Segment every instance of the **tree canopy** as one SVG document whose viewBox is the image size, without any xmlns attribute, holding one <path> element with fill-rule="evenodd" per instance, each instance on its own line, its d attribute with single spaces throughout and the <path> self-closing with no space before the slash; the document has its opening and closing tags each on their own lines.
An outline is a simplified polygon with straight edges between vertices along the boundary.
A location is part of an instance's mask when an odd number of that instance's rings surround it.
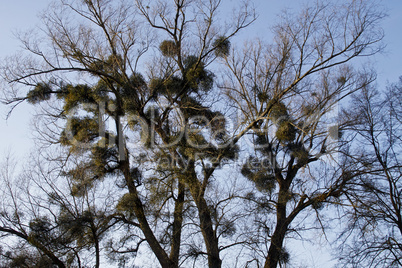
<svg viewBox="0 0 402 268">
<path fill-rule="evenodd" d="M 348 211 L 348 205 L 362 204 L 362 176 L 374 173 L 365 169 L 361 159 L 356 160 L 349 134 L 361 135 L 364 141 L 366 120 L 351 116 L 358 113 L 345 104 L 353 97 L 368 91 L 375 79 L 374 72 L 353 66 L 356 58 L 373 55 L 382 50 L 383 31 L 379 25 L 385 13 L 372 1 L 319 2 L 295 13 L 285 12 L 273 30 L 273 39 L 269 44 L 256 38 L 242 46 L 233 42 L 235 36 L 258 18 L 251 3 L 245 2 L 234 11 L 232 20 L 224 21 L 220 16 L 221 0 L 191 1 L 184 0 L 162 1 L 58 0 L 44 14 L 42 33 L 20 37 L 26 54 L 10 58 L 1 66 L 2 78 L 10 84 L 4 90 L 4 102 L 13 107 L 25 101 L 37 107 L 36 127 L 39 144 L 30 166 L 16 179 L 7 164 L 1 177 L 5 186 L 0 213 L 0 232 L 11 241 L 0 253 L 7 267 L 41 267 L 51 264 L 60 267 L 101 267 L 107 260 L 122 267 L 154 267 L 153 259 L 162 267 L 225 267 L 234 265 L 244 267 L 278 267 L 292 259 L 285 246 L 285 240 L 313 228 L 325 228 L 323 207 L 343 207 L 347 213 L 367 213 L 363 205 Z M 387 161 L 378 155 L 381 171 L 390 182 L 388 171 L 397 167 L 380 164 Z M 379 187 L 369 193 L 378 197 Z"/>
</svg>

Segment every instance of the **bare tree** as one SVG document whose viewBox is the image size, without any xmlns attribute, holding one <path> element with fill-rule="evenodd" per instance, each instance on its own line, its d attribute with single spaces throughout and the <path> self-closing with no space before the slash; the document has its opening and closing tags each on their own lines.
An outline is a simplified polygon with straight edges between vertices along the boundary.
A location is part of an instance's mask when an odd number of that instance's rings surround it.
<svg viewBox="0 0 402 268">
<path fill-rule="evenodd" d="M 58 267 L 85 267 L 89 265 L 100 268 L 101 242 L 102 238 L 118 220 L 114 216 L 113 211 L 108 208 L 108 201 L 104 199 L 95 197 L 105 196 L 105 190 L 101 195 L 99 189 L 93 189 L 83 192 L 80 199 L 70 195 L 72 182 L 57 174 L 54 170 L 61 170 L 56 167 L 54 160 L 45 164 L 36 162 L 35 167 L 19 175 L 15 174 L 14 165 L 10 158 L 7 158 L 2 168 L 1 183 L 5 186 L 2 190 L 0 228 L 2 235 L 2 256 L 9 267 L 39 267 L 56 265 Z"/>
<path fill-rule="evenodd" d="M 370 267 L 401 267 L 401 237 L 402 233 L 401 198 L 401 186 L 399 181 L 401 176 L 400 154 L 401 146 L 401 103 L 400 99 L 402 79 L 398 82 L 389 86 L 385 92 L 376 91 L 375 86 L 367 86 L 361 93 L 354 96 L 352 104 L 353 110 L 346 114 L 352 124 L 350 128 L 355 134 L 355 144 L 350 150 L 349 162 L 353 162 L 355 167 L 361 170 L 360 174 L 353 183 L 347 193 L 349 204 L 347 210 L 349 215 L 347 224 L 342 237 L 345 242 L 341 246 L 342 261 L 349 267 L 356 267 L 364 264 Z"/>
<path fill-rule="evenodd" d="M 349 63 L 356 57 L 373 55 L 381 49 L 380 42 L 383 36 L 379 23 L 384 15 L 375 4 L 365 1 L 352 1 L 341 4 L 321 4 L 303 9 L 299 14 L 284 13 L 281 22 L 274 29 L 274 43 L 268 46 L 257 41 L 248 44 L 244 52 L 226 58 L 226 64 L 231 72 L 222 84 L 234 106 L 243 113 L 234 142 L 251 135 L 253 150 L 245 148 L 250 156 L 248 161 L 241 170 L 242 174 L 252 182 L 261 194 L 250 194 L 244 197 L 252 204 L 256 204 L 255 221 L 261 241 L 256 241 L 255 248 L 260 250 L 265 259 L 264 267 L 277 267 L 279 263 L 289 261 L 289 255 L 284 247 L 285 238 L 293 231 L 299 232 L 303 229 L 298 223 L 297 218 L 303 219 L 302 212 L 315 212 L 322 227 L 318 211 L 324 204 L 336 201 L 343 194 L 347 184 L 356 175 L 347 173 L 348 165 L 338 156 L 346 141 L 341 139 L 340 132 L 349 123 L 338 116 L 337 110 L 342 101 L 352 93 L 363 89 L 376 78 L 371 73 L 355 71 Z M 269 245 L 266 249 L 258 243 Z"/>
</svg>

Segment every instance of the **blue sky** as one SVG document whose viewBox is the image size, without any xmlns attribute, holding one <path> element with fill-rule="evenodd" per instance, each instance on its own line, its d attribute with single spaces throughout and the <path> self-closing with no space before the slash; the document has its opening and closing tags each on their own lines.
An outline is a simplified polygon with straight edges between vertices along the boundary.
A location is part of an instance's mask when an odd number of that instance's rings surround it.
<svg viewBox="0 0 402 268">
<path fill-rule="evenodd" d="M 402 73 L 402 51 L 401 47 L 402 41 L 402 0 L 383 0 L 382 2 L 386 8 L 389 15 L 384 21 L 383 25 L 386 35 L 384 41 L 386 47 L 384 53 L 375 56 L 371 63 L 378 73 L 378 84 L 379 88 L 383 87 L 389 82 L 395 82 Z M 5 57 L 15 53 L 20 49 L 19 44 L 13 35 L 13 31 L 24 30 L 40 25 L 39 14 L 52 0 L 2 0 L 0 3 L 0 60 Z M 4 120 L 8 109 L 2 104 L 0 108 L 0 138 L 2 142 L 0 145 L 0 155 L 9 150 L 17 157 L 22 157 L 28 155 L 32 142 L 30 139 L 30 123 L 32 119 L 32 110 L 29 105 L 24 104 L 16 108 L 8 121 Z M 276 16 L 284 7 L 291 7 L 301 1 L 289 0 L 256 0 L 255 2 L 260 16 L 257 22 L 247 30 L 247 35 L 252 36 L 260 36 L 265 33 L 269 33 L 269 28 L 275 21 Z M 228 5 L 234 4 L 240 0 L 222 0 Z"/>
<path fill-rule="evenodd" d="M 1 46 L 0 55 L 0 60 L 7 56 L 14 54 L 21 48 L 13 33 L 20 30 L 24 30 L 32 27 L 40 22 L 38 16 L 40 11 L 44 9 L 52 1 L 48 0 L 38 0 L 34 1 L 24 0 L 15 0 L 13 1 L 5 0 L 0 1 L 0 42 Z M 25 104 L 15 110 L 7 122 L 5 119 L 8 108 L 1 104 L 0 111 L 0 138 L 2 142 L 0 145 L 0 154 L 10 151 L 17 156 L 22 156 L 28 154 L 31 142 L 29 128 L 31 117 L 30 106 Z"/>
<path fill-rule="evenodd" d="M 15 53 L 20 49 L 18 41 L 14 36 L 13 32 L 24 30 L 40 25 L 39 13 L 46 8 L 52 0 L 38 0 L 34 1 L 28 0 L 2 0 L 0 3 L 0 42 L 1 46 L 0 55 L 0 60 L 5 57 Z M 389 15 L 384 21 L 383 25 L 385 30 L 386 35 L 384 41 L 387 46 L 384 53 L 377 55 L 372 63 L 378 72 L 378 83 L 379 87 L 384 87 L 388 81 L 392 83 L 397 80 L 402 73 L 402 51 L 400 46 L 402 42 L 402 0 L 383 0 L 382 2 L 388 11 Z M 15 110 L 8 121 L 4 120 L 7 110 L 3 105 L 0 108 L 0 126 L 1 128 L 0 137 L 3 142 L 0 145 L 0 153 L 11 149 L 17 155 L 26 154 L 29 147 L 31 113 L 30 105 L 22 105 Z M 269 27 L 275 23 L 276 14 L 286 7 L 295 7 L 299 1 L 291 0 L 256 0 L 255 3 L 259 14 L 259 18 L 255 24 L 247 30 L 247 35 L 254 36 L 252 35 L 261 36 L 264 32 L 269 34 Z M 237 0 L 223 0 L 224 4 L 229 6 L 236 4 Z"/>
</svg>

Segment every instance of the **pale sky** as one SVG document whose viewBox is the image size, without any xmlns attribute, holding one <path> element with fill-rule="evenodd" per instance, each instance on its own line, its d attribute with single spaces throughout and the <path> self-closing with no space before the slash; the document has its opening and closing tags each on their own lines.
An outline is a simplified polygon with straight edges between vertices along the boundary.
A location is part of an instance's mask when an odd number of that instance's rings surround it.
<svg viewBox="0 0 402 268">
<path fill-rule="evenodd" d="M 13 31 L 24 30 L 40 25 L 40 21 L 37 15 L 53 0 L 0 0 L 0 60 L 9 55 L 16 53 L 19 49 L 19 43 L 13 35 Z M 376 69 L 378 73 L 378 82 L 379 88 L 383 88 L 388 81 L 392 83 L 397 81 L 398 77 L 402 75 L 402 51 L 401 47 L 402 41 L 402 0 L 383 0 L 382 2 L 388 11 L 389 16 L 384 21 L 383 26 L 386 34 L 384 42 L 387 46 L 384 53 L 377 55 L 373 61 L 373 65 Z M 28 155 L 32 143 L 30 139 L 30 123 L 32 119 L 32 114 L 30 105 L 25 104 L 16 108 L 8 121 L 4 120 L 8 108 L 3 105 L 0 106 L 0 141 L 0 157 L 5 151 L 10 151 L 18 158 Z M 269 33 L 269 28 L 275 21 L 275 15 L 279 13 L 283 8 L 292 6 L 301 1 L 289 0 L 256 0 L 257 10 L 260 16 L 257 22 L 247 30 L 248 35 L 261 36 L 265 32 Z M 235 3 L 240 0 L 222 0 L 228 5 Z M 311 259 L 316 259 L 312 255 Z M 306 256 L 307 260 L 311 257 Z"/>
</svg>

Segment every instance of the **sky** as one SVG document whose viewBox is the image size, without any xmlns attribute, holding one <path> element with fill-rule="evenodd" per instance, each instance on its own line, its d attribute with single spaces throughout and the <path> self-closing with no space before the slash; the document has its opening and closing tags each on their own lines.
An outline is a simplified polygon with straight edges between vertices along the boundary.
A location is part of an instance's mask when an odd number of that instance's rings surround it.
<svg viewBox="0 0 402 268">
<path fill-rule="evenodd" d="M 34 1 L 28 0 L 1 0 L 0 5 L 0 60 L 17 52 L 20 48 L 18 41 L 13 34 L 17 31 L 26 30 L 40 25 L 39 13 L 47 7 L 53 0 L 38 0 Z M 383 0 L 384 5 L 388 11 L 389 15 L 384 21 L 383 25 L 385 32 L 385 37 L 384 42 L 387 46 L 382 54 L 376 55 L 372 64 L 376 69 L 378 73 L 378 84 L 380 88 L 385 86 L 389 82 L 395 82 L 402 73 L 402 51 L 399 46 L 402 42 L 402 0 Z M 4 105 L 0 105 L 0 138 L 3 142 L 0 145 L 0 153 L 11 150 L 15 154 L 19 156 L 26 154 L 31 143 L 30 138 L 30 123 L 32 119 L 32 110 L 29 105 L 25 104 L 14 110 L 8 120 L 5 120 L 8 110 Z M 255 3 L 259 16 L 258 21 L 247 30 L 248 35 L 256 35 L 261 36 L 262 33 L 269 33 L 269 27 L 275 23 L 276 14 L 285 8 L 295 8 L 295 3 L 300 2 L 295 0 L 256 0 Z M 235 4 L 240 0 L 223 0 L 224 4 L 229 6 Z"/>
<path fill-rule="evenodd" d="M 24 0 L 0 0 L 0 62 L 5 57 L 15 54 L 19 50 L 21 50 L 20 44 L 14 35 L 15 32 L 28 29 L 40 24 L 39 12 L 45 9 L 52 0 L 38 0 L 34 1 Z M 0 104 L 0 140 L 2 141 L 0 145 L 0 163 L 1 161 L 1 155 L 7 153 L 11 152 L 14 156 L 19 158 L 29 154 L 32 142 L 31 140 L 30 121 L 32 118 L 32 112 L 29 105 L 25 104 L 15 109 L 7 121 L 6 116 L 9 110 L 5 105 Z"/>
<path fill-rule="evenodd" d="M 20 49 L 18 41 L 12 33 L 21 30 L 26 30 L 40 25 L 39 13 L 46 8 L 52 0 L 0 0 L 0 60 L 15 53 Z M 384 20 L 383 25 L 385 32 L 385 37 L 384 41 L 386 47 L 383 53 L 376 55 L 371 64 L 376 68 L 378 75 L 378 79 L 377 83 L 379 88 L 383 88 L 389 83 L 396 82 L 398 77 L 402 75 L 402 51 L 401 47 L 402 41 L 402 0 L 383 0 L 382 2 L 388 12 L 389 16 Z M 8 110 L 4 105 L 0 105 L 0 149 L 0 163 L 2 157 L 5 153 L 10 152 L 18 159 L 25 157 L 29 154 L 32 142 L 31 127 L 32 113 L 32 108 L 27 104 L 23 104 L 16 108 L 8 119 L 9 120 L 5 120 Z M 301 1 L 291 0 L 255 0 L 256 6 L 259 13 L 259 20 L 247 30 L 247 34 L 253 36 L 260 36 L 265 33 L 269 33 L 269 27 L 275 23 L 276 14 L 286 7 L 294 7 L 296 3 Z M 324 253 L 321 259 L 313 256 L 304 256 L 318 265 L 328 259 L 328 255 Z M 229 5 L 236 4 L 240 0 L 223 0 L 225 5 Z"/>
</svg>

